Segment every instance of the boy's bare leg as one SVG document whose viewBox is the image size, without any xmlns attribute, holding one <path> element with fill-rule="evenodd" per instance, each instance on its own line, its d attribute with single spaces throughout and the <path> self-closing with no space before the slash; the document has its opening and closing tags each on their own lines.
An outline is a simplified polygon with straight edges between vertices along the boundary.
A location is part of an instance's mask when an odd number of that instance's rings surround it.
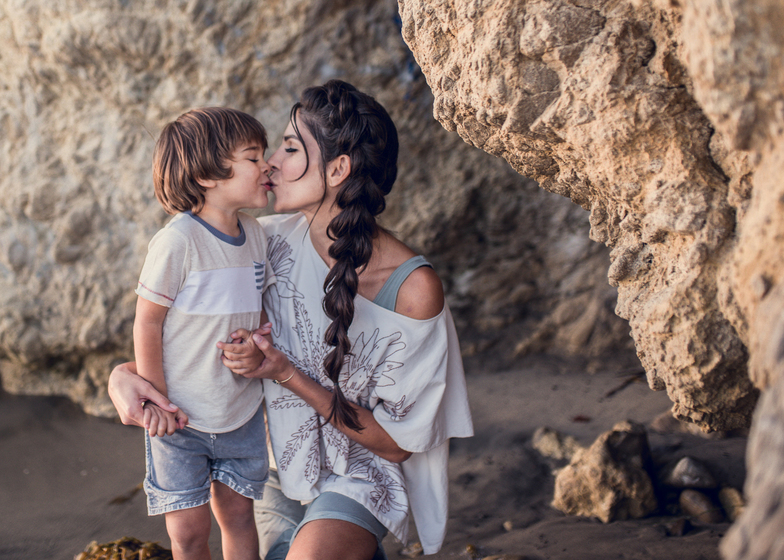
<svg viewBox="0 0 784 560">
<path fill-rule="evenodd" d="M 208 543 L 211 523 L 209 506 L 205 504 L 194 508 L 189 508 L 166 513 L 165 518 L 167 530 L 171 541 L 173 558 L 177 560 L 211 560 Z"/>
<path fill-rule="evenodd" d="M 211 486 L 213 512 L 221 529 L 222 548 L 224 560 L 259 560 L 259 552 L 258 535 L 253 512 L 253 500 L 239 494 L 227 486 L 214 480 Z"/>
</svg>

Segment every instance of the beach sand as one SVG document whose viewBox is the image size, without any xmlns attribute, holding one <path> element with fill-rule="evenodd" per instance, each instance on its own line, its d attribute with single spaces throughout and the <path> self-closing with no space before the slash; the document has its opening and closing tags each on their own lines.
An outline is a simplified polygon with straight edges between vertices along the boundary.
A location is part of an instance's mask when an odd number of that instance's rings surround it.
<svg viewBox="0 0 784 560">
<path fill-rule="evenodd" d="M 474 438 L 453 441 L 450 463 L 450 520 L 443 550 L 430 558 L 478 558 L 502 554 L 534 560 L 653 559 L 718 560 L 718 544 L 730 523 L 702 524 L 694 520 L 684 536 L 669 536 L 666 527 L 681 515 L 671 507 L 654 517 L 605 524 L 593 519 L 566 516 L 551 508 L 554 462 L 536 453 L 530 440 L 537 427 L 546 426 L 577 438 L 585 446 L 620 420 L 631 419 L 647 425 L 671 405 L 665 394 L 651 391 L 642 378 L 609 370 L 591 374 L 555 361 L 532 360 L 527 364 L 503 372 L 485 373 L 469 363 L 467 380 L 476 432 Z M 127 536 L 169 545 L 162 517 L 147 517 L 144 492 L 137 489 L 144 476 L 143 439 L 141 429 L 86 415 L 66 399 L 51 397 L 23 397 L 0 393 L 0 442 L 4 459 L 0 464 L 0 560 L 70 560 L 94 540 L 103 543 Z M 654 460 L 661 463 L 686 454 L 706 462 L 719 481 L 742 489 L 746 438 L 738 435 L 713 440 L 686 433 L 648 434 Z M 389 535 L 384 542 L 390 560 L 398 559 L 403 545 Z M 214 523 L 210 541 L 214 559 L 221 559 L 219 535 Z"/>
</svg>

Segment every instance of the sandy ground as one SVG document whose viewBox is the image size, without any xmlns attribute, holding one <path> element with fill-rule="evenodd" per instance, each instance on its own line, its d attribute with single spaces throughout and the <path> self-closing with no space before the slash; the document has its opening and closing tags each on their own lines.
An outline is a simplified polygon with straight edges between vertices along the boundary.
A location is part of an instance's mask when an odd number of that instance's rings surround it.
<svg viewBox="0 0 784 560">
<path fill-rule="evenodd" d="M 564 365 L 540 361 L 502 373 L 478 373 L 473 366 L 467 377 L 476 431 L 472 439 L 453 441 L 450 468 L 451 492 L 451 517 L 443 550 L 432 558 L 479 558 L 496 554 L 513 555 L 531 560 L 556 559 L 586 560 L 633 559 L 718 560 L 718 543 L 730 524 L 704 525 L 695 521 L 683 536 L 668 536 L 665 527 L 679 517 L 674 507 L 664 508 L 660 515 L 646 519 L 603 524 L 593 519 L 568 517 L 551 508 L 554 462 L 537 454 L 530 441 L 536 428 L 544 425 L 575 437 L 586 446 L 620 420 L 629 419 L 648 424 L 671 405 L 665 394 L 652 392 L 644 382 L 625 383 L 631 378 L 609 371 L 591 374 Z M 0 392 L 0 444 L 4 461 L 0 462 L 0 560 L 70 560 L 92 541 L 107 542 L 127 535 L 169 546 L 162 517 L 147 517 L 144 492 L 133 492 L 144 476 L 142 430 L 87 416 L 63 398 L 17 397 Z M 745 437 L 707 439 L 685 433 L 648 433 L 654 460 L 661 463 L 687 454 L 705 461 L 722 483 L 742 487 Z M 398 558 L 403 545 L 388 536 L 384 545 L 391 560 Z M 221 558 L 218 531 L 212 530 L 213 558 Z"/>
</svg>

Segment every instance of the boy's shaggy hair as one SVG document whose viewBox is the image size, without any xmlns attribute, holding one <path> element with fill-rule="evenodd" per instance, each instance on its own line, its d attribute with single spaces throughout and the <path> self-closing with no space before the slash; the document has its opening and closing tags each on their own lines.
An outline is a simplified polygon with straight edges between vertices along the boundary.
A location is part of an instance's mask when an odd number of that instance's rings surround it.
<svg viewBox="0 0 784 560">
<path fill-rule="evenodd" d="M 203 209 L 205 187 L 200 186 L 199 181 L 210 180 L 226 180 L 232 177 L 231 161 L 234 152 L 241 144 L 258 144 L 263 153 L 267 146 L 266 131 L 259 121 L 250 115 L 233 109 L 220 107 L 192 109 L 164 127 L 156 143 L 153 159 L 153 178 L 156 197 L 168 214 L 187 211 L 199 212 Z"/>
</svg>

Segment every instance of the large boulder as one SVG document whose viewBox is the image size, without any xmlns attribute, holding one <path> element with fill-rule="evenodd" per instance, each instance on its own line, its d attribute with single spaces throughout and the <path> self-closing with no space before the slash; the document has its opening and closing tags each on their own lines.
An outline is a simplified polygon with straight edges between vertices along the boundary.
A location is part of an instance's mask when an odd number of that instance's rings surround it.
<svg viewBox="0 0 784 560">
<path fill-rule="evenodd" d="M 617 291 L 605 282 L 609 250 L 587 238 L 589 213 L 516 173 L 506 162 L 467 145 L 432 119 L 433 96 L 403 39 L 395 0 L 330 2 L 325 0 L 219 0 L 215 2 L 85 0 L 80 2 L 13 0 L 0 5 L 0 154 L 0 372 L 4 389 L 12 392 L 65 394 L 97 414 L 113 414 L 104 389 L 112 364 L 132 358 L 131 328 L 134 314 L 134 288 L 149 239 L 167 218 L 153 197 L 150 167 L 154 140 L 163 124 L 193 106 L 228 105 L 253 113 L 267 126 L 273 143 L 279 141 L 290 107 L 303 88 L 338 76 L 375 95 L 390 111 L 399 128 L 401 140 L 400 173 L 383 222 L 430 259 L 441 274 L 468 353 L 491 349 L 505 360 L 526 352 L 556 352 L 588 357 L 634 355 L 627 324 L 613 314 Z"/>
<path fill-rule="evenodd" d="M 784 5 L 778 0 L 599 1 L 588 4 L 562 0 L 503 1 L 483 4 L 453 4 L 423 0 L 399 0 L 405 36 L 435 93 L 435 116 L 447 129 L 457 131 L 467 142 L 507 159 L 515 168 L 591 211 L 591 236 L 611 247 L 610 282 L 619 286 L 618 314 L 630 320 L 633 338 L 652 388 L 668 390 L 677 416 L 694 421 L 706 429 L 722 430 L 748 424 L 759 391 L 767 391 L 751 427 L 748 458 L 748 505 L 724 543 L 723 554 L 728 559 L 784 558 L 782 535 L 782 434 L 784 430 L 784 314 L 784 213 Z"/>
<path fill-rule="evenodd" d="M 489 3 L 437 2 L 430 0 L 399 0 L 404 35 L 435 96 L 434 117 L 469 143 L 506 160 L 522 174 L 536 179 L 543 188 L 567 197 L 590 212 L 591 238 L 611 247 L 610 283 L 618 288 L 617 313 L 629 321 L 636 347 L 652 388 L 668 390 L 677 416 L 700 424 L 706 429 L 731 429 L 747 425 L 758 394 L 748 376 L 748 323 L 731 277 L 738 238 L 738 209 L 751 197 L 750 170 L 727 136 L 717 132 L 695 97 L 681 43 L 681 11 L 675 3 L 597 1 L 587 4 L 565 0 L 505 0 Z"/>
<path fill-rule="evenodd" d="M 609 431 L 599 436 L 589 448 L 578 450 L 572 458 L 570 464 L 558 471 L 555 480 L 553 507 L 567 514 L 598 518 L 605 523 L 613 521 L 647 517 L 659 508 L 650 474 L 650 452 L 645 427 L 638 423 L 626 421 L 617 424 Z"/>
</svg>

